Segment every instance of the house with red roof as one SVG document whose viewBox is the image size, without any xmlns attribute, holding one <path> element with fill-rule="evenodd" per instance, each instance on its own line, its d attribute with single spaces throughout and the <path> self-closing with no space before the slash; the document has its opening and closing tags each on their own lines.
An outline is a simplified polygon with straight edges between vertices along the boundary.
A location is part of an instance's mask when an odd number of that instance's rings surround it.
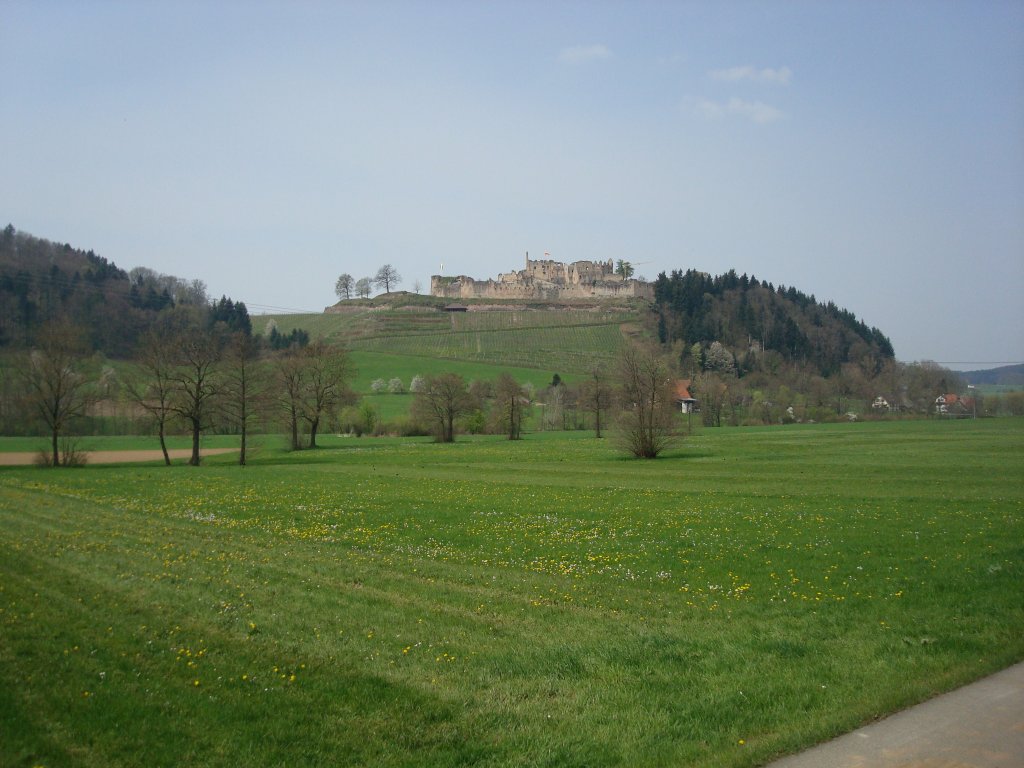
<svg viewBox="0 0 1024 768">
<path fill-rule="evenodd" d="M 692 380 L 688 379 L 681 379 L 676 381 L 675 388 L 675 402 L 680 408 L 682 413 L 693 413 L 699 411 L 698 402 L 692 395 L 690 391 Z"/>
<path fill-rule="evenodd" d="M 954 417 L 966 417 L 974 415 L 975 401 L 973 397 L 962 397 L 954 393 L 940 394 L 935 401 L 935 413 L 938 415 Z"/>
</svg>

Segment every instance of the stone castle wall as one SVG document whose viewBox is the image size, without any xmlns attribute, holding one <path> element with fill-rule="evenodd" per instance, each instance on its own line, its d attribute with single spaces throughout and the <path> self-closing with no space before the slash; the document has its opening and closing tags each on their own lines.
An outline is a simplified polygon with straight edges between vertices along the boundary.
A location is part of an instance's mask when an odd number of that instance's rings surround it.
<svg viewBox="0 0 1024 768">
<path fill-rule="evenodd" d="M 567 264 L 550 260 L 530 260 L 527 256 L 525 269 L 510 273 L 499 274 L 497 279 L 479 280 L 463 275 L 453 278 L 435 275 L 431 279 L 431 295 L 454 299 L 484 298 L 493 299 L 546 300 L 604 298 L 653 298 L 653 285 L 634 279 L 625 279 L 614 273 L 612 261 L 602 262 L 579 261 Z"/>
</svg>

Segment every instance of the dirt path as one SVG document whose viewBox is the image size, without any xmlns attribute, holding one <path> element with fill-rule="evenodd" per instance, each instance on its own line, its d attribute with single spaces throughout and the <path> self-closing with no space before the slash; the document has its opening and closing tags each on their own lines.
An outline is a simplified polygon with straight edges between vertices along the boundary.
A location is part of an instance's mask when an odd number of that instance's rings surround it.
<svg viewBox="0 0 1024 768">
<path fill-rule="evenodd" d="M 93 451 L 85 452 L 87 459 L 87 464 L 100 464 L 134 462 L 157 461 L 162 460 L 162 451 L 158 450 Z M 0 466 L 20 466 L 33 465 L 36 461 L 39 452 L 0 452 Z M 169 449 L 168 453 L 172 460 L 179 459 L 188 459 L 191 455 L 191 449 Z M 200 451 L 202 456 L 236 452 L 238 448 L 211 448 Z"/>
</svg>

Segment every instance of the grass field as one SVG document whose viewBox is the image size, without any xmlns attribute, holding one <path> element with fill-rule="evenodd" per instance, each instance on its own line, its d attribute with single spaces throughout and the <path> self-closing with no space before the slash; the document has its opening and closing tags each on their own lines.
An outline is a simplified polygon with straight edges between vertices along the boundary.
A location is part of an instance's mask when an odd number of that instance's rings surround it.
<svg viewBox="0 0 1024 768">
<path fill-rule="evenodd" d="M 754 766 L 1024 658 L 1024 422 L 1005 419 L 963 422 L 907 422 L 702 431 L 654 463 L 633 461 L 585 433 L 530 435 L 520 443 L 480 437 L 444 447 L 418 440 L 325 438 L 323 450 L 288 454 L 268 444 L 247 468 L 232 466 L 232 456 L 210 457 L 202 467 L 88 467 L 78 470 L 2 469 L 0 482 L 0 764 L 15 766 L 311 765 Z"/>
</svg>

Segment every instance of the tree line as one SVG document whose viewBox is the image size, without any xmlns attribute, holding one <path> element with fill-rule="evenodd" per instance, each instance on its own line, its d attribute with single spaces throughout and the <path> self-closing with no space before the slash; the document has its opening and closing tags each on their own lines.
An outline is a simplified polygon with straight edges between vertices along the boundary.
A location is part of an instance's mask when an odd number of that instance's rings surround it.
<svg viewBox="0 0 1024 768">
<path fill-rule="evenodd" d="M 247 463 L 247 438 L 252 429 L 283 423 L 290 435 L 292 449 L 314 447 L 322 423 L 341 406 L 356 399 L 348 386 L 353 372 L 344 349 L 319 341 L 274 350 L 262 338 L 253 336 L 248 323 L 224 301 L 207 312 L 181 308 L 165 311 L 140 341 L 138 357 L 119 374 L 90 379 L 86 371 L 91 355 L 82 329 L 65 318 L 42 324 L 36 336 L 36 344 L 4 369 L 0 415 L 4 417 L 6 432 L 45 432 L 51 440 L 45 461 L 54 466 L 74 463 L 77 452 L 69 439 L 99 401 L 113 394 L 130 402 L 139 414 L 146 414 L 157 435 L 165 463 L 171 464 L 165 439 L 171 430 L 185 429 L 191 437 L 190 465 L 199 465 L 201 435 L 214 429 L 240 435 L 239 464 Z M 14 418 L 22 420 L 13 430 Z"/>
<path fill-rule="evenodd" d="M 459 374 L 447 373 L 419 378 L 410 414 L 415 422 L 426 427 L 437 442 L 453 442 L 458 432 L 501 434 L 512 440 L 521 440 L 525 421 L 532 416 L 538 429 L 593 429 L 596 438 L 601 439 L 610 429 L 623 449 L 637 457 L 655 458 L 679 437 L 680 420 L 675 392 L 675 381 L 664 358 L 657 349 L 648 345 L 629 345 L 623 348 L 614 366 L 595 366 L 575 384 L 566 384 L 556 372 L 548 386 L 538 392 L 532 385 L 518 383 L 509 373 L 501 373 L 494 381 L 476 380 L 468 382 Z"/>
<path fill-rule="evenodd" d="M 321 429 L 379 433 L 381 427 L 367 402 L 360 409 L 350 385 L 355 372 L 344 349 L 319 340 L 275 351 L 264 339 L 230 327 L 226 321 L 203 323 L 201 313 L 179 309 L 166 312 L 142 341 L 138 358 L 115 375 L 90 376 L 87 372 L 91 358 L 80 328 L 62 318 L 42 325 L 35 345 L 4 371 L 0 415 L 18 414 L 23 431 L 46 434 L 50 443 L 42 459 L 50 466 L 69 466 L 82 461 L 75 437 L 83 432 L 82 423 L 103 398 L 120 397 L 134 406 L 137 418 L 156 434 L 165 464 L 171 464 L 167 435 L 184 431 L 191 437 L 190 466 L 201 464 L 201 437 L 212 430 L 239 436 L 239 465 L 247 464 L 249 437 L 254 431 L 285 431 L 292 451 L 316 447 Z M 538 426 L 544 429 L 582 428 L 585 414 L 600 439 L 613 423 L 624 447 L 638 456 L 655 456 L 668 445 L 678 425 L 668 368 L 656 351 L 631 348 L 624 353 L 615 374 L 597 366 L 576 385 L 566 385 L 557 374 L 540 393 L 503 372 L 493 380 L 468 381 L 454 372 L 416 377 L 412 383 L 413 399 L 406 434 L 431 434 L 437 442 L 452 442 L 460 432 L 503 434 L 510 440 L 522 439 L 525 421 L 539 409 Z"/>
</svg>

